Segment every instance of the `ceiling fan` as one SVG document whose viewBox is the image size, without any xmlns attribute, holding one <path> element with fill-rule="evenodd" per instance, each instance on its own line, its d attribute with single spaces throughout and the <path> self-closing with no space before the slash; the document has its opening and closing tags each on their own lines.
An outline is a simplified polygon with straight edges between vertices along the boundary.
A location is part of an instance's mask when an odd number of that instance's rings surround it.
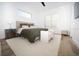
<svg viewBox="0 0 79 59">
<path fill-rule="evenodd" d="M 45 7 L 45 3 L 43 2 L 40 3 Z"/>
</svg>

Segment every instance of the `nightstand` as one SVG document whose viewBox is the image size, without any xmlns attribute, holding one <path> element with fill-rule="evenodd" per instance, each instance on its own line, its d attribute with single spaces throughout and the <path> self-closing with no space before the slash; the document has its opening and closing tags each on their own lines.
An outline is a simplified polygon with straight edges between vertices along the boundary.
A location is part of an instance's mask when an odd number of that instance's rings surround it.
<svg viewBox="0 0 79 59">
<path fill-rule="evenodd" d="M 5 32 L 5 39 L 9 39 L 15 37 L 16 37 L 16 29 L 6 29 Z"/>
</svg>

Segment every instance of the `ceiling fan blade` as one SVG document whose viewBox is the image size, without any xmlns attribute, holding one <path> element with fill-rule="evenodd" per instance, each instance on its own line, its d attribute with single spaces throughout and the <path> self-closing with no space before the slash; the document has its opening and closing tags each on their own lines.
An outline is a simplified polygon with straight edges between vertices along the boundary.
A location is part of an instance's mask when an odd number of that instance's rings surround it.
<svg viewBox="0 0 79 59">
<path fill-rule="evenodd" d="M 45 3 L 43 2 L 41 2 L 44 7 L 45 5 Z"/>
</svg>

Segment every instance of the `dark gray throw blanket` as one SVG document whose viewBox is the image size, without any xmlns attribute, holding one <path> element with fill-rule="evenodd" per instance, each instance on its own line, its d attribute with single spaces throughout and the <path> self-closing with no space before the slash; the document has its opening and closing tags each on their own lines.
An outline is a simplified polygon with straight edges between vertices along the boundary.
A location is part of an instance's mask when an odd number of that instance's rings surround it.
<svg viewBox="0 0 79 59">
<path fill-rule="evenodd" d="M 12 50 L 8 44 L 7 44 L 6 40 L 2 40 L 1 43 L 1 55 L 4 56 L 15 56 L 14 52 Z"/>
<path fill-rule="evenodd" d="M 49 29 L 43 28 L 33 28 L 31 29 L 23 29 L 21 33 L 21 36 L 28 39 L 29 42 L 34 43 L 36 41 L 36 37 L 39 41 L 40 39 L 40 31 L 47 31 Z"/>
</svg>

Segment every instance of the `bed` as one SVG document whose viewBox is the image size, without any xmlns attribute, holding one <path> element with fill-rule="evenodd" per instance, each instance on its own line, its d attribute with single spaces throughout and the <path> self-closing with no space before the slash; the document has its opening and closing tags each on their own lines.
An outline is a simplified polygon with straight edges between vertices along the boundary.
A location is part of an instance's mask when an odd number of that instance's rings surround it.
<svg viewBox="0 0 79 59">
<path fill-rule="evenodd" d="M 43 31 L 48 31 L 48 29 L 47 28 L 43 28 L 35 27 L 34 24 L 30 23 L 20 23 L 19 26 L 20 24 L 19 32 L 20 30 L 19 35 L 22 37 L 27 38 L 29 42 L 33 43 L 38 40 L 40 40 L 40 32 Z"/>
</svg>

